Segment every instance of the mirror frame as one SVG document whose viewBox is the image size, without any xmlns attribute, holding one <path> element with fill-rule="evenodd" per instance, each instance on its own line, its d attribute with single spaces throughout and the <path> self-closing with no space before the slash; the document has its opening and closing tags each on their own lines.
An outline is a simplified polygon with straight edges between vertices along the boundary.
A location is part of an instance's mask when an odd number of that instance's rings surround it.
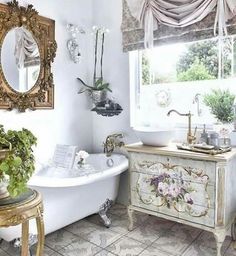
<svg viewBox="0 0 236 256">
<path fill-rule="evenodd" d="M 25 112 L 26 109 L 34 110 L 39 109 L 54 109 L 54 92 L 53 75 L 51 71 L 51 66 L 56 55 L 57 45 L 55 38 L 55 21 L 51 19 L 40 16 L 37 11 L 33 8 L 33 4 L 26 7 L 19 6 L 18 1 L 14 0 L 12 2 L 8 2 L 7 5 L 3 4 L 0 4 L 0 55 L 2 48 L 3 42 L 8 32 L 14 28 L 23 26 L 32 33 L 33 36 L 38 45 L 40 53 L 40 73 L 36 83 L 28 92 L 19 92 L 13 89 L 7 81 L 4 75 L 1 60 L 0 63 L 0 109 L 5 109 L 9 110 L 16 109 L 20 112 Z"/>
</svg>

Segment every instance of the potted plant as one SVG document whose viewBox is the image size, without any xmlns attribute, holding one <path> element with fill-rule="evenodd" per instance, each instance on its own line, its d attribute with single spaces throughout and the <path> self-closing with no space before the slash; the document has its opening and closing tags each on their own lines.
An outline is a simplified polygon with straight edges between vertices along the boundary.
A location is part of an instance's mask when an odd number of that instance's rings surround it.
<svg viewBox="0 0 236 256">
<path fill-rule="evenodd" d="M 211 112 L 215 117 L 217 120 L 217 124 L 213 125 L 213 129 L 221 136 L 219 137 L 224 139 L 222 143 L 220 144 L 227 144 L 226 142 L 226 138 L 229 138 L 231 132 L 232 132 L 233 128 L 232 121 L 233 123 L 235 117 L 234 112 L 233 106 L 235 98 L 235 95 L 233 94 L 228 90 L 213 89 L 212 91 L 204 96 L 203 102 L 210 108 Z"/>
<path fill-rule="evenodd" d="M 35 161 L 32 148 L 36 144 L 37 140 L 35 136 L 28 130 L 23 128 L 23 129 L 19 131 L 11 130 L 5 131 L 2 125 L 0 125 L 0 182 L 1 186 L 0 191 L 0 199 L 9 195 L 12 197 L 18 196 L 18 195 L 27 190 L 27 183 L 33 173 L 35 169 L 34 165 Z"/>
<path fill-rule="evenodd" d="M 96 104 L 102 101 L 106 100 L 108 91 L 112 92 L 112 91 L 109 86 L 109 83 L 105 82 L 103 78 L 103 61 L 104 49 L 105 35 L 108 31 L 109 30 L 103 28 L 93 27 L 93 29 L 95 33 L 95 38 L 94 59 L 94 68 L 93 81 L 93 85 L 91 86 L 85 83 L 81 78 L 76 78 L 82 83 L 83 87 L 80 89 L 79 94 L 86 92 L 88 92 L 92 99 L 95 104 Z M 98 55 L 100 55 L 100 75 L 98 78 L 97 75 Z"/>
<path fill-rule="evenodd" d="M 225 124 L 228 124 L 233 122 L 234 118 L 234 113 L 233 106 L 235 98 L 235 95 L 230 93 L 230 91 L 228 90 L 213 89 L 211 92 L 205 95 L 203 101 L 207 107 L 208 106 L 211 110 L 211 113 L 214 115 L 218 122 Z"/>
</svg>

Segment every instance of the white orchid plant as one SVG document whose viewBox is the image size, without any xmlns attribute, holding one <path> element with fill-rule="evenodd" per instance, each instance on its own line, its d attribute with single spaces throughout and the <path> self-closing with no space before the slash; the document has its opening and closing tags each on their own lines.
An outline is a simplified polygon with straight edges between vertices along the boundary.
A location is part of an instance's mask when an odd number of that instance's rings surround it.
<svg viewBox="0 0 236 256">
<path fill-rule="evenodd" d="M 110 86 L 109 83 L 105 82 L 103 78 L 103 63 L 104 51 L 105 35 L 110 32 L 109 31 L 109 30 L 103 27 L 101 27 L 93 26 L 93 34 L 95 38 L 94 55 L 94 69 L 93 80 L 93 84 L 92 86 L 85 83 L 81 78 L 77 78 L 79 81 L 83 86 L 78 93 L 80 94 L 86 92 L 86 91 L 90 93 L 94 91 L 103 91 L 101 90 L 112 92 L 112 91 L 109 86 Z M 99 68 L 100 70 L 100 74 L 101 75 L 97 76 L 97 68 L 99 72 Z M 98 59 L 100 55 L 100 62 Z M 100 66 L 97 65 L 101 64 L 100 65 Z"/>
</svg>

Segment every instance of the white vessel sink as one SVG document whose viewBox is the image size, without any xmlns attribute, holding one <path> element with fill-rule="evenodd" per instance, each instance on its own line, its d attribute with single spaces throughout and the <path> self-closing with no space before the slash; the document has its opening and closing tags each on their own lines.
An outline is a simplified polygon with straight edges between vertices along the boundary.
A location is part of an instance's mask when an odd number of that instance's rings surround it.
<svg viewBox="0 0 236 256">
<path fill-rule="evenodd" d="M 174 130 L 166 128 L 159 128 L 145 127 L 141 127 L 139 128 L 134 128 L 135 133 L 144 145 L 156 146 L 159 147 L 168 146 L 168 145 L 174 137 Z"/>
</svg>

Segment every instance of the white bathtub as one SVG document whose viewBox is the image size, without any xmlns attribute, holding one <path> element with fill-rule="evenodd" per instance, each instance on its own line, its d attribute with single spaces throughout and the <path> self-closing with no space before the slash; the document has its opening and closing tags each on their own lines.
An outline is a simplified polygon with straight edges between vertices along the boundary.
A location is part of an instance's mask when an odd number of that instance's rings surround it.
<svg viewBox="0 0 236 256">
<path fill-rule="evenodd" d="M 91 154 L 85 163 L 89 164 L 85 166 L 89 169 L 92 165 L 93 170 L 84 171 L 73 169 L 73 170 L 51 167 L 48 166 L 42 169 L 33 176 L 29 182 L 30 187 L 42 193 L 44 206 L 44 213 L 45 233 L 48 234 L 85 217 L 98 212 L 100 207 L 106 200 L 106 199 L 115 200 L 117 196 L 119 184 L 119 177 L 121 173 L 128 169 L 128 160 L 124 155 L 113 154 L 109 159 L 113 159 L 114 165 L 110 168 L 107 163 L 108 158 L 104 154 Z M 0 228 L 0 237 L 7 241 L 10 241 L 21 236 L 21 230 L 19 225 L 15 227 L 5 228 Z M 31 221 L 30 226 L 30 233 L 36 234 L 36 227 L 34 221 Z"/>
</svg>

